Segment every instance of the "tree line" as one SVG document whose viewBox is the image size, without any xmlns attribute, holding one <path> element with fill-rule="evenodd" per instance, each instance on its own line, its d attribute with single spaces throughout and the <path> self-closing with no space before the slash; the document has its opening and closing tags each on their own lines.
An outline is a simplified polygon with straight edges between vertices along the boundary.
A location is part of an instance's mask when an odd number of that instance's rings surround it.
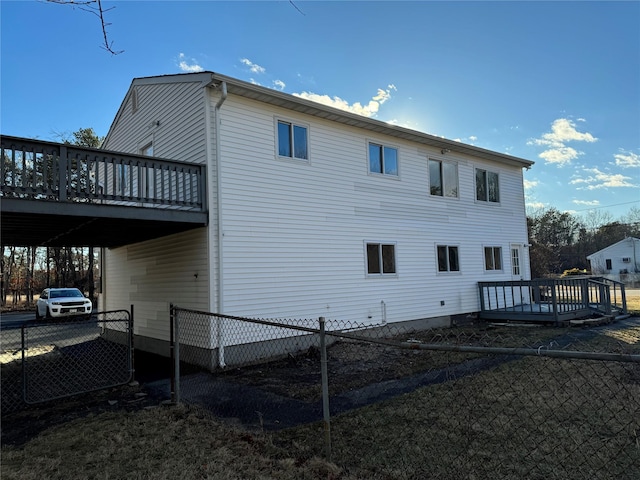
<svg viewBox="0 0 640 480">
<path fill-rule="evenodd" d="M 627 214 L 615 221 L 609 212 L 589 211 L 585 216 L 580 216 L 552 208 L 529 212 L 527 219 L 530 248 L 531 278 L 542 278 L 557 275 L 571 269 L 589 270 L 590 266 L 586 257 L 627 237 L 640 237 L 640 208 L 633 206 Z"/>
</svg>

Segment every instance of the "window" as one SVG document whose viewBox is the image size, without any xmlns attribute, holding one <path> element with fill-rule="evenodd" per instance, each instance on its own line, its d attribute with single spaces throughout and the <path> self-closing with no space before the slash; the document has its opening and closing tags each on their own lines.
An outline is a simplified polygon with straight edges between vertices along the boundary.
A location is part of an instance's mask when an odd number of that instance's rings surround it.
<svg viewBox="0 0 640 480">
<path fill-rule="evenodd" d="M 458 197 L 458 182 L 457 165 L 453 163 L 429 159 L 429 170 L 430 192 L 431 195 L 450 197 Z"/>
<path fill-rule="evenodd" d="M 497 173 L 480 169 L 476 169 L 476 199 L 479 201 L 484 201 L 496 203 L 500 202 L 499 189 L 499 178 Z"/>
<path fill-rule="evenodd" d="M 153 143 L 151 142 L 141 148 L 140 152 L 142 155 L 149 156 L 153 156 Z"/>
<path fill-rule="evenodd" d="M 278 155 L 282 157 L 287 157 L 308 160 L 308 131 L 307 127 L 283 121 L 278 121 L 277 129 L 278 139 Z"/>
<path fill-rule="evenodd" d="M 460 270 L 459 263 L 458 246 L 437 245 L 438 272 L 457 272 Z"/>
<path fill-rule="evenodd" d="M 502 270 L 502 247 L 484 247 L 485 265 L 485 270 L 490 271 Z"/>
<path fill-rule="evenodd" d="M 605 260 L 606 264 L 606 269 L 608 270 L 612 270 L 612 261 L 611 259 L 607 259 Z"/>
<path fill-rule="evenodd" d="M 396 273 L 395 250 L 395 244 L 370 243 L 366 243 L 367 265 L 367 273 L 370 275 L 387 275 Z"/>
<path fill-rule="evenodd" d="M 369 169 L 370 173 L 383 174 L 385 175 L 398 176 L 398 158 L 397 149 L 395 148 L 373 143 L 369 143 Z"/>
</svg>

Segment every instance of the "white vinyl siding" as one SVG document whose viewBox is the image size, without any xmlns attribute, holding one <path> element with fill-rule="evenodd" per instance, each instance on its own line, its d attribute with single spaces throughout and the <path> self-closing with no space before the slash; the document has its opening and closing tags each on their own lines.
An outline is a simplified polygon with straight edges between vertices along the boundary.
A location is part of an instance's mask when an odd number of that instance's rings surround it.
<svg viewBox="0 0 640 480">
<path fill-rule="evenodd" d="M 398 321 L 474 311 L 478 311 L 477 282 L 483 280 L 484 260 L 478 253 L 486 242 L 527 242 L 521 171 L 516 167 L 500 166 L 503 202 L 498 209 L 487 209 L 475 203 L 475 158 L 457 156 L 459 201 L 445 203 L 429 194 L 428 171 L 424 148 L 394 139 L 378 138 L 379 145 L 394 145 L 402 162 L 403 176 L 398 181 L 381 183 L 377 176 L 364 174 L 361 165 L 369 161 L 367 149 L 371 139 L 364 131 L 300 114 L 291 121 L 307 125 L 313 133 L 309 138 L 309 155 L 315 160 L 311 163 L 278 162 L 272 155 L 276 149 L 273 118 L 291 118 L 291 112 L 230 95 L 224 104 L 221 141 L 224 242 L 224 313 L 264 317 L 311 318 L 322 317 L 374 322 L 381 321 L 381 301 L 385 304 L 388 321 Z M 362 276 L 366 259 L 362 238 L 391 238 L 403 248 L 401 256 L 396 249 L 397 276 L 380 291 L 380 284 Z M 450 245 L 452 241 L 458 248 L 459 258 L 466 258 L 464 271 L 456 275 L 438 276 L 435 244 Z"/>
<path fill-rule="evenodd" d="M 156 156 L 208 164 L 209 227 L 107 251 L 104 275 L 106 308 L 113 309 L 135 307 L 136 333 L 167 340 L 169 302 L 184 307 L 235 315 L 268 318 L 324 318 L 373 323 L 403 321 L 473 312 L 479 309 L 477 281 L 486 280 L 482 251 L 485 245 L 527 244 L 527 233 L 521 168 L 449 151 L 445 157 L 457 167 L 457 199 L 451 202 L 430 193 L 428 159 L 441 151 L 381 133 L 367 131 L 230 94 L 221 106 L 219 120 L 214 114 L 220 91 L 206 88 L 199 82 L 175 82 L 136 85 L 137 109 L 134 115 L 130 104 L 119 111 L 104 148 L 136 153 L 151 133 Z M 307 127 L 307 161 L 283 161 L 278 153 L 277 118 Z M 366 242 L 395 245 L 395 275 L 366 275 Z M 499 173 L 500 202 L 491 206 L 476 200 L 476 172 L 476 168 Z M 436 245 L 455 246 L 461 266 L 456 274 L 439 274 Z M 386 173 L 370 173 L 370 144 L 394 149 Z M 222 256 L 224 308 L 218 311 L 218 255 Z M 222 218 L 217 219 L 217 165 L 219 160 Z M 510 268 L 492 273 L 492 280 L 511 280 Z M 528 274 L 528 254 L 522 257 L 522 271 Z M 216 158 L 215 138 L 219 134 L 220 158 Z M 223 230 L 216 231 L 219 219 Z M 215 132 L 218 119 L 221 131 Z"/>
<path fill-rule="evenodd" d="M 121 110 L 103 145 L 104 149 L 136 154 L 140 153 L 140 142 L 153 134 L 154 144 L 154 153 L 156 157 L 199 163 L 206 162 L 205 135 L 205 116 L 203 86 L 198 82 L 185 82 L 183 83 L 165 83 L 149 85 L 143 84 L 135 87 L 137 102 L 137 108 L 134 115 L 129 108 Z"/>
<path fill-rule="evenodd" d="M 134 334 L 162 340 L 169 340 L 169 307 L 172 302 L 180 307 L 207 311 L 209 304 L 209 283 L 206 236 L 206 229 L 202 228 L 186 232 L 118 248 L 105 250 L 104 297 L 106 301 L 105 310 L 129 309 L 132 304 L 135 311 Z"/>
</svg>

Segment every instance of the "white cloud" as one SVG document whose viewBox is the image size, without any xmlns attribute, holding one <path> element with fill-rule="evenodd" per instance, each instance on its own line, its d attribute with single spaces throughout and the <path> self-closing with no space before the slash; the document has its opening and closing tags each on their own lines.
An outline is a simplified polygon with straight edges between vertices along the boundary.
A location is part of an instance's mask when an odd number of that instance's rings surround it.
<svg viewBox="0 0 640 480">
<path fill-rule="evenodd" d="M 586 201 L 582 200 L 574 200 L 571 202 L 578 205 L 589 206 L 596 206 L 600 205 L 600 202 L 597 200 Z"/>
<path fill-rule="evenodd" d="M 537 181 L 532 181 L 524 179 L 523 181 L 524 187 L 524 189 L 530 189 L 535 187 L 538 186 L 539 182 Z"/>
<path fill-rule="evenodd" d="M 187 59 L 184 53 L 179 53 L 178 58 L 178 65 L 181 71 L 191 73 L 196 72 L 200 72 L 204 70 L 197 62 L 195 59 Z"/>
<path fill-rule="evenodd" d="M 540 158 L 544 159 L 546 163 L 555 164 L 562 166 L 570 164 L 574 160 L 584 153 L 578 151 L 571 147 L 562 146 L 558 146 L 558 147 L 546 150 L 539 155 Z"/>
<path fill-rule="evenodd" d="M 533 210 L 546 208 L 547 204 L 546 204 L 542 202 L 527 202 L 526 204 L 526 208 L 529 209 L 533 209 Z"/>
<path fill-rule="evenodd" d="M 243 58 L 239 61 L 246 66 L 250 68 L 249 69 L 252 73 L 261 74 L 265 73 L 266 69 L 263 67 L 259 65 L 253 63 L 253 62 L 246 58 Z"/>
<path fill-rule="evenodd" d="M 391 91 L 397 91 L 396 87 L 391 83 L 386 89 L 378 89 L 377 93 L 365 104 L 358 102 L 350 104 L 345 100 L 337 96 L 331 97 L 327 95 L 316 94 L 311 92 L 293 93 L 293 95 L 302 98 L 363 116 L 368 117 L 375 117 L 381 105 L 391 98 Z"/>
<path fill-rule="evenodd" d="M 274 88 L 281 91 L 286 87 L 286 84 L 281 80 L 276 80 L 274 81 L 273 82 Z"/>
<path fill-rule="evenodd" d="M 613 188 L 636 187 L 640 186 L 631 183 L 632 178 L 621 174 L 612 174 L 600 171 L 597 167 L 590 169 L 585 169 L 586 176 L 575 176 L 569 183 L 573 185 L 580 185 L 576 188 L 579 190 L 593 190 L 605 188 Z"/>
<path fill-rule="evenodd" d="M 636 168 L 640 167 L 640 155 L 636 154 L 632 152 L 626 152 L 622 149 L 619 153 L 614 155 L 616 167 L 617 166 L 624 168 Z"/>
<path fill-rule="evenodd" d="M 551 132 L 543 134 L 540 138 L 531 140 L 527 143 L 530 145 L 538 145 L 548 148 L 538 156 L 546 161 L 544 162 L 563 166 L 568 165 L 575 159 L 584 153 L 566 145 L 569 142 L 583 142 L 592 143 L 599 140 L 591 134 L 579 132 L 576 128 L 576 124 L 569 119 L 561 118 L 556 120 L 552 123 Z M 578 121 L 584 121 L 582 118 Z"/>
</svg>

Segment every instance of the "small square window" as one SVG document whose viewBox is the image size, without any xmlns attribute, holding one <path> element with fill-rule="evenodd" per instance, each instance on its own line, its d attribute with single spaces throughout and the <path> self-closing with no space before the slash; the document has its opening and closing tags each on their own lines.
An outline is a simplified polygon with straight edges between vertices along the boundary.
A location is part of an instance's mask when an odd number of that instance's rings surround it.
<svg viewBox="0 0 640 480">
<path fill-rule="evenodd" d="M 308 160 L 308 131 L 307 127 L 283 121 L 278 121 L 277 129 L 278 141 L 278 155 L 282 157 L 287 157 Z"/>
<path fill-rule="evenodd" d="M 374 173 L 393 176 L 398 176 L 398 153 L 396 148 L 395 148 L 373 143 L 369 143 L 369 169 L 370 173 Z"/>
<path fill-rule="evenodd" d="M 388 275 L 396 273 L 395 246 L 394 244 L 371 243 L 366 243 L 367 265 L 367 273 L 370 275 Z"/>
<path fill-rule="evenodd" d="M 502 247 L 484 247 L 485 266 L 485 270 L 490 271 L 502 270 Z"/>
<path fill-rule="evenodd" d="M 438 245 L 437 248 L 438 272 L 456 272 L 460 271 L 458 250 L 457 246 Z"/>
</svg>

